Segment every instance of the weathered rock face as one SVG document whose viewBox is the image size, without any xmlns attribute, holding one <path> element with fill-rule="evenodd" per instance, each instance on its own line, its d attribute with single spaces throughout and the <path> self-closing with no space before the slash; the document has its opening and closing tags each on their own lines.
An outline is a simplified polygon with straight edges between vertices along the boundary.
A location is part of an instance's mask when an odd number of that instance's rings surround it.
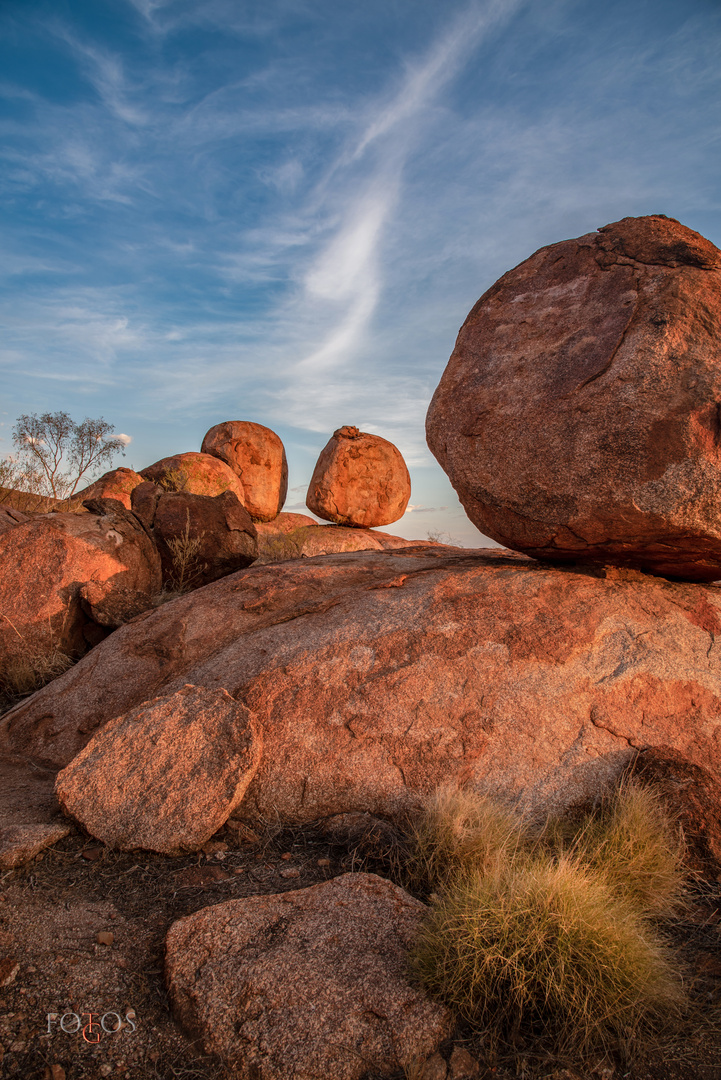
<svg viewBox="0 0 721 1080">
<path fill-rule="evenodd" d="M 214 426 L 205 435 L 201 448 L 202 452 L 222 459 L 237 475 L 243 484 L 245 507 L 255 521 L 269 521 L 275 518 L 281 510 L 287 496 L 288 472 L 286 456 L 282 441 L 272 430 L 262 425 L 247 421 L 229 421 Z"/>
<path fill-rule="evenodd" d="M 343 552 L 366 550 L 381 550 L 419 546 L 427 546 L 428 541 L 410 541 L 383 532 L 332 525 L 319 525 L 307 515 L 293 514 L 281 514 L 274 522 L 258 525 L 258 562 L 265 563 Z"/>
<path fill-rule="evenodd" d="M 57 777 L 56 794 L 65 812 L 80 822 L 91 835 L 120 850 L 146 849 L 169 854 L 198 849 L 222 826 L 243 797 L 259 763 L 261 746 L 254 720 L 248 710 L 222 690 L 208 690 L 187 685 L 174 693 L 152 700 L 105 725 L 75 759 Z"/>
<path fill-rule="evenodd" d="M 319 456 L 307 493 L 306 502 L 309 509 L 323 519 L 347 526 L 373 527 L 388 524 L 402 517 L 409 502 L 411 490 L 409 474 L 401 453 L 393 444 L 378 436 L 361 432 L 353 425 L 337 429 Z"/>
<path fill-rule="evenodd" d="M 2 506 L 0 509 L 0 533 L 3 533 L 19 524 L 21 524 L 29 519 L 28 515 L 11 507 Z"/>
<path fill-rule="evenodd" d="M 0 613 L 0 654 L 6 662 L 25 653 L 47 653 L 57 649 L 72 655 L 81 655 L 88 649 L 84 631 L 89 619 L 83 610 L 81 594 L 84 585 L 92 581 L 96 603 L 111 604 L 120 622 L 146 609 L 161 587 L 160 560 L 154 545 L 136 518 L 114 500 L 101 500 L 96 505 L 98 513 L 60 513 L 38 516 L 0 535 Z"/>
<path fill-rule="evenodd" d="M 147 483 L 133 493 L 133 509 L 153 537 L 160 553 L 164 583 L 183 591 L 200 587 L 250 565 L 258 556 L 258 543 L 256 529 L 247 511 L 232 492 L 226 491 L 215 497 L 192 494 L 187 492 L 165 492 Z"/>
<path fill-rule="evenodd" d="M 687 580 L 707 581 L 721 578 L 721 422 L 721 253 L 709 241 L 669 218 L 626 218 L 589 235 L 543 248 L 503 277 L 478 301 L 466 320 L 427 414 L 427 443 L 450 478 L 471 520 L 482 532 L 505 545 L 543 559 L 612 561 Z"/>
<path fill-rule="evenodd" d="M 390 1077 L 430 1053 L 450 1034 L 453 1025 L 449 1012 L 410 984 L 406 969 L 407 954 L 415 940 L 426 908 L 398 887 L 374 874 L 347 874 L 311 888 L 232 901 L 205 908 L 172 924 L 166 939 L 166 979 L 176 1017 L 190 1034 L 201 1039 L 206 1052 L 218 1054 L 240 1080 L 314 1080 L 326 1076 L 338 1080 L 358 1080 L 369 1073 Z"/>
<path fill-rule="evenodd" d="M 127 510 L 131 509 L 131 492 L 139 485 L 143 483 L 143 477 L 133 470 L 121 467 L 104 474 L 88 487 L 77 494 L 76 498 L 82 499 L 107 498 L 118 500 Z"/>
<path fill-rule="evenodd" d="M 250 568 L 175 600 L 118 629 L 83 661 L 0 719 L 0 746 L 64 767 L 102 724 L 154 696 L 179 690 L 185 683 L 226 690 L 255 713 L 267 751 L 236 815 L 275 814 L 299 822 L 354 809 L 391 817 L 446 781 L 466 782 L 535 811 L 556 810 L 599 793 L 643 746 L 670 745 L 721 781 L 721 679 L 717 657 L 721 635 L 721 591 L 715 586 L 686 585 L 610 567 L 604 577 L 577 569 L 556 568 L 496 550 L 472 552 L 439 547 L 337 555 Z"/>
<path fill-rule="evenodd" d="M 141 477 L 152 482 L 169 491 L 181 491 L 197 495 L 215 496 L 227 490 L 233 492 L 244 504 L 244 491 L 242 483 L 234 471 L 220 459 L 205 453 L 187 452 L 162 459 L 142 471 Z"/>
</svg>

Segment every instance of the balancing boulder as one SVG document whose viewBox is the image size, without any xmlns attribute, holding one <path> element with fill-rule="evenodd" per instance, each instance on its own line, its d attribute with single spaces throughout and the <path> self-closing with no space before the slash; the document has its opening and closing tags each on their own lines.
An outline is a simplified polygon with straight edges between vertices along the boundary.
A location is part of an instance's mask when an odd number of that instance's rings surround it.
<svg viewBox="0 0 721 1080">
<path fill-rule="evenodd" d="M 666 217 L 624 218 L 588 235 L 543 248 L 503 277 L 484 294 L 468 316 L 427 414 L 427 437 L 430 448 L 450 478 L 471 520 L 483 533 L 510 547 L 542 559 L 598 561 L 621 564 L 693 582 L 721 579 L 721 260 L 720 250 L 697 233 Z"/>
<path fill-rule="evenodd" d="M 203 453 L 219 459 L 229 466 L 240 479 L 244 488 L 246 508 L 255 521 L 267 522 L 277 517 L 285 502 L 288 483 L 288 468 L 284 446 L 278 435 L 265 426 L 247 421 L 227 421 L 211 428 L 204 437 L 201 449 Z"/>
<path fill-rule="evenodd" d="M 344 426 L 336 431 L 320 454 L 308 490 L 306 502 L 309 509 L 323 519 L 342 525 L 369 528 L 388 524 L 402 518 L 410 498 L 410 478 L 402 454 L 392 443 L 378 436 L 361 432 L 355 426 Z"/>
<path fill-rule="evenodd" d="M 244 505 L 244 490 L 241 481 L 229 466 L 217 458 L 205 453 L 186 452 L 165 458 L 142 470 L 141 475 L 144 480 L 150 481 L 169 491 L 184 491 L 192 494 L 215 496 L 227 490 L 233 492 Z"/>
</svg>

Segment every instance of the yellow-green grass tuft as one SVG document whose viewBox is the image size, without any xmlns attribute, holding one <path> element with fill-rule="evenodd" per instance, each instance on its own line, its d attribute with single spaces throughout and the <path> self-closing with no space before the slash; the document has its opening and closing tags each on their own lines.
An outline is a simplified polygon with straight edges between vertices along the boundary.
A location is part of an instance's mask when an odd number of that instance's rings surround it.
<svg viewBox="0 0 721 1080">
<path fill-rule="evenodd" d="M 498 860 L 490 870 L 456 878 L 451 888 L 436 901 L 411 958 L 412 970 L 430 992 L 455 1009 L 476 1031 L 483 1033 L 489 1048 L 526 1042 L 558 1053 L 584 1057 L 593 1052 L 626 1048 L 640 1032 L 679 1011 L 684 999 L 682 987 L 665 947 L 630 901 L 615 895 L 605 880 L 570 855 L 553 858 L 540 852 L 530 858 L 525 853 Z"/>
<path fill-rule="evenodd" d="M 432 796 L 424 809 L 409 825 L 410 854 L 406 867 L 407 883 L 421 889 L 433 890 L 446 887 L 456 878 L 478 871 L 489 871 L 500 862 L 505 861 L 519 851 L 529 848 L 531 840 L 520 817 L 488 797 L 464 788 L 444 787 Z"/>
<path fill-rule="evenodd" d="M 680 831 L 666 812 L 658 792 L 633 780 L 624 780 L 612 798 L 606 801 L 580 831 L 575 844 L 579 857 L 605 879 L 614 892 L 628 899 L 645 915 L 651 917 L 666 917 L 675 913 L 682 896 L 685 876 L 684 865 L 684 847 Z"/>
</svg>

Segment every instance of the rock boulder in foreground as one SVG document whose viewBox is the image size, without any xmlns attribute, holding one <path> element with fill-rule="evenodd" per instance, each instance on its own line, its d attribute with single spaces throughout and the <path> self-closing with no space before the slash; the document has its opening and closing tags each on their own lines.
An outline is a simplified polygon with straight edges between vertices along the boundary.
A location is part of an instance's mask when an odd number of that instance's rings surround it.
<svg viewBox="0 0 721 1080">
<path fill-rule="evenodd" d="M 372 874 L 347 874 L 303 890 L 226 902 L 199 911 L 172 924 L 166 939 L 166 979 L 176 1018 L 190 1035 L 200 1039 L 206 1052 L 217 1054 L 240 1080 L 357 1080 L 369 1074 L 390 1077 L 433 1052 L 453 1027 L 450 1013 L 410 983 L 406 968 L 407 954 L 414 942 L 426 908 L 397 886 Z"/>
<path fill-rule="evenodd" d="M 105 725 L 57 777 L 56 793 L 63 810 L 78 821 L 94 837 L 120 850 L 145 849 L 168 854 L 197 850 L 222 826 L 241 801 L 260 760 L 261 743 L 250 711 L 222 690 L 208 690 L 188 685 L 174 693 L 153 699 Z"/>
<path fill-rule="evenodd" d="M 471 520 L 482 532 L 509 547 L 543 559 L 609 561 L 695 582 L 721 579 L 721 260 L 721 253 L 712 243 L 670 218 L 651 216 L 624 219 L 584 236 L 545 247 L 498 280 L 479 300 L 466 320 L 427 414 L 427 437 L 430 448 L 450 478 Z"/>
<path fill-rule="evenodd" d="M 499 550 L 471 551 L 439 547 L 351 553 L 248 568 L 169 603 L 119 628 L 76 666 L 0 719 L 0 746 L 64 767 L 103 724 L 159 694 L 173 693 L 187 683 L 226 691 L 255 712 L 264 747 L 262 761 L 235 816 L 275 815 L 296 823 L 354 809 L 391 817 L 447 781 L 466 782 L 539 811 L 562 808 L 604 790 L 641 747 L 668 745 L 721 780 L 721 592 L 718 587 L 675 583 L 623 569 L 556 568 Z"/>
</svg>

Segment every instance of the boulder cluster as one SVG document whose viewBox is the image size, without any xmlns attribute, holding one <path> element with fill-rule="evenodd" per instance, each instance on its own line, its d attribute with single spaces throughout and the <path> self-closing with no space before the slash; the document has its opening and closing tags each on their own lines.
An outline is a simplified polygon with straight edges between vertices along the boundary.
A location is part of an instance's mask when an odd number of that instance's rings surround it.
<svg viewBox="0 0 721 1080">
<path fill-rule="evenodd" d="M 507 547 L 469 551 L 363 532 L 401 516 L 411 493 L 407 470 L 395 446 L 350 426 L 338 429 L 320 455 L 308 490 L 308 508 L 335 525 L 319 527 L 309 516 L 280 513 L 287 486 L 285 455 L 278 437 L 259 425 L 233 420 L 210 429 L 199 452 L 174 455 L 138 473 L 115 469 L 86 492 L 88 514 L 0 520 L 1 539 L 28 579 L 50 583 L 36 596 L 42 621 L 65 619 L 76 650 L 107 634 L 83 660 L 8 712 L 0 723 L 0 748 L 58 772 L 54 791 L 65 813 L 110 847 L 174 854 L 200 850 L 224 822 L 248 829 L 261 817 L 295 825 L 360 814 L 397 822 L 442 785 L 469 785 L 538 818 L 597 800 L 630 765 L 666 786 L 704 872 L 719 873 L 721 757 L 721 590 L 721 432 L 721 253 L 699 235 L 664 217 L 626 219 L 583 237 L 542 249 L 490 288 L 468 317 L 428 413 L 428 439 L 475 525 Z M 178 920 L 167 934 L 166 983 L 176 1016 L 189 1035 L 241 1077 L 300 1080 L 389 1076 L 427 1057 L 425 1077 L 477 1076 L 458 1050 L 447 1063 L 438 1052 L 454 1027 L 449 1013 L 410 984 L 403 960 L 425 912 L 418 900 L 373 874 L 348 874 L 311 888 L 219 904 Z M 193 589 L 158 607 L 145 602 L 162 581 L 177 581 L 184 551 Z M 78 571 L 81 549 L 93 551 L 92 574 Z M 98 631 L 73 622 L 80 611 Z"/>
<path fill-rule="evenodd" d="M 10 508 L 0 511 L 0 559 L 4 572 L 0 582 L 0 647 L 6 668 L 48 655 L 79 657 L 114 629 L 151 608 L 165 589 L 165 596 L 197 589 L 252 564 L 352 550 L 376 550 L 407 545 L 401 538 L 368 532 L 370 526 L 390 523 L 403 515 L 410 496 L 410 480 L 401 453 L 388 441 L 347 426 L 335 433 L 318 460 L 308 498 L 314 513 L 334 525 L 322 526 L 308 515 L 282 514 L 288 480 L 286 454 L 280 437 L 264 425 L 246 421 L 229 421 L 214 426 L 205 434 L 200 452 L 184 452 L 161 459 L 139 472 L 124 467 L 109 471 L 78 495 L 74 511 L 29 514 Z M 0 662 L 0 684 L 5 674 Z"/>
</svg>

